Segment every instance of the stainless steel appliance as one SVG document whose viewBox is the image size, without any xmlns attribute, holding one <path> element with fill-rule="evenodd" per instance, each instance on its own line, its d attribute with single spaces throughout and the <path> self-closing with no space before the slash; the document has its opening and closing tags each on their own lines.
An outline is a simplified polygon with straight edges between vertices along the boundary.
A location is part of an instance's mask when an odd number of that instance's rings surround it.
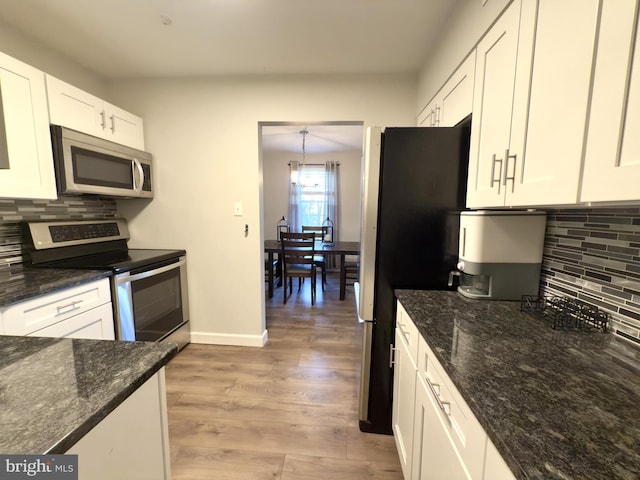
<svg viewBox="0 0 640 480">
<path fill-rule="evenodd" d="M 393 371 L 390 367 L 390 351 L 394 341 L 395 319 L 395 288 L 428 289 L 448 289 L 448 274 L 457 264 L 457 255 L 451 255 L 451 245 L 458 245 L 458 223 L 451 221 L 465 205 L 470 128 L 470 120 L 466 120 L 461 126 L 454 128 L 389 128 L 371 127 L 366 131 L 363 169 L 361 247 L 359 283 L 356 287 L 359 317 L 363 325 L 363 345 L 360 393 L 360 430 L 370 432 L 391 434 Z"/>
<path fill-rule="evenodd" d="M 546 223 L 546 213 L 542 211 L 481 211 L 465 211 L 460 213 L 459 261 L 457 265 L 457 271 L 452 271 L 449 280 L 449 285 L 453 285 L 453 276 L 460 275 L 459 293 L 467 297 L 472 298 L 506 300 L 520 300 L 523 295 L 538 295 Z"/>
<path fill-rule="evenodd" d="M 52 125 L 51 130 L 54 160 L 58 192 L 62 194 L 96 194 L 107 196 L 152 198 L 153 194 L 152 183 L 152 157 L 150 153 L 135 149 L 63 127 Z"/>
<path fill-rule="evenodd" d="M 32 245 L 25 254 L 25 263 L 35 267 L 45 267 L 105 270 L 113 272 L 111 286 L 116 339 L 128 341 L 140 340 L 177 343 L 181 349 L 190 341 L 190 333 L 185 250 L 127 249 L 129 234 L 125 219 L 41 222 L 29 222 L 24 225 Z"/>
</svg>

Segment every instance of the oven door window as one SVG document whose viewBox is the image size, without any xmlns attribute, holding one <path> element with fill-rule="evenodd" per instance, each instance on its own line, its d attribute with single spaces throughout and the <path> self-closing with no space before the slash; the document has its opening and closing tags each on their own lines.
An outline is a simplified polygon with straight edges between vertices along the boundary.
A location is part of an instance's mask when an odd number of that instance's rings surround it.
<svg viewBox="0 0 640 480">
<path fill-rule="evenodd" d="M 183 315 L 180 278 L 180 269 L 176 268 L 165 272 L 132 282 L 131 289 L 136 340 L 149 341 L 156 341 L 165 336 L 183 323 Z"/>
<path fill-rule="evenodd" d="M 112 155 L 109 155 L 72 146 L 71 149 L 72 155 L 74 183 L 81 185 L 86 185 L 105 186 L 133 190 L 133 184 L 132 161 Z"/>
</svg>

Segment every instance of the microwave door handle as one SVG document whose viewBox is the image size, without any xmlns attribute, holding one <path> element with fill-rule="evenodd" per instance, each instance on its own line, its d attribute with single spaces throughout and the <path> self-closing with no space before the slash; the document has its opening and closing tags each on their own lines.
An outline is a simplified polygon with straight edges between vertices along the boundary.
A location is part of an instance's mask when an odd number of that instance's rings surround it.
<svg viewBox="0 0 640 480">
<path fill-rule="evenodd" d="M 144 170 L 142 167 L 141 163 L 138 159 L 134 158 L 132 161 L 133 166 L 138 173 L 137 178 L 134 170 L 134 176 L 133 174 L 134 182 L 134 191 L 142 192 L 143 187 L 144 183 Z M 136 185 L 135 178 L 139 179 L 139 183 Z"/>
</svg>

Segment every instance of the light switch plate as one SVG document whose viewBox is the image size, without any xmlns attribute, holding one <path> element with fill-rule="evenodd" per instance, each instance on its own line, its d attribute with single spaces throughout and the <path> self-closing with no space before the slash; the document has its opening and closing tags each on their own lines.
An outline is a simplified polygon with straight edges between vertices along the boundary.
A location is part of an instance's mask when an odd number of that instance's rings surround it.
<svg viewBox="0 0 640 480">
<path fill-rule="evenodd" d="M 243 214 L 243 207 L 242 202 L 238 201 L 234 202 L 234 216 L 242 216 Z"/>
</svg>

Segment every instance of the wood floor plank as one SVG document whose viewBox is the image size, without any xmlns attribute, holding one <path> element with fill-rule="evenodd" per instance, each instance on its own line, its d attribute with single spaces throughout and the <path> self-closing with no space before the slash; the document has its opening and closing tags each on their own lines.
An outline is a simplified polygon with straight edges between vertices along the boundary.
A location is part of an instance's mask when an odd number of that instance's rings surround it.
<svg viewBox="0 0 640 480">
<path fill-rule="evenodd" d="M 360 373 L 361 327 L 356 320 L 352 289 L 348 291 L 346 301 L 339 301 L 339 283 L 336 274 L 330 274 L 325 292 L 318 291 L 317 305 L 311 306 L 308 284 L 299 292 L 295 292 L 286 305 L 282 305 L 281 288 L 266 303 L 268 342 L 263 348 L 190 344 L 166 366 L 168 412 L 173 480 L 210 480 L 303 480 L 402 479 L 393 437 L 359 432 L 358 424 L 358 390 Z"/>
<path fill-rule="evenodd" d="M 288 454 L 285 460 L 281 480 L 325 480 L 329 479 L 352 480 L 368 480 L 372 479 L 387 480 L 402 480 L 402 473 L 399 463 L 385 464 L 377 462 L 365 462 L 357 460 L 295 455 Z"/>
<path fill-rule="evenodd" d="M 277 397 L 267 399 L 263 398 L 227 397 L 222 397 L 206 395 L 184 394 L 172 406 L 172 416 L 178 416 L 182 418 L 209 419 L 232 419 L 239 422 L 256 421 L 291 423 L 305 425 L 333 425 L 345 427 L 352 427 L 357 418 L 357 411 L 354 405 L 346 405 L 337 409 L 335 404 L 324 404 L 320 403 L 288 400 Z"/>
<path fill-rule="evenodd" d="M 346 458 L 346 431 L 344 427 L 330 426 L 304 425 L 287 423 L 256 421 L 239 422 L 233 419 L 215 419 L 211 420 L 183 418 L 179 421 L 169 420 L 169 435 L 174 437 L 171 444 L 186 446 L 200 446 L 205 445 L 222 449 L 249 449 L 260 452 L 277 453 L 288 452 L 300 454 L 325 456 L 339 458 Z"/>
<path fill-rule="evenodd" d="M 172 455 L 172 480 L 270 480 L 280 478 L 284 461 L 285 454 L 273 454 L 248 450 L 217 449 L 206 447 L 176 446 Z"/>
</svg>

